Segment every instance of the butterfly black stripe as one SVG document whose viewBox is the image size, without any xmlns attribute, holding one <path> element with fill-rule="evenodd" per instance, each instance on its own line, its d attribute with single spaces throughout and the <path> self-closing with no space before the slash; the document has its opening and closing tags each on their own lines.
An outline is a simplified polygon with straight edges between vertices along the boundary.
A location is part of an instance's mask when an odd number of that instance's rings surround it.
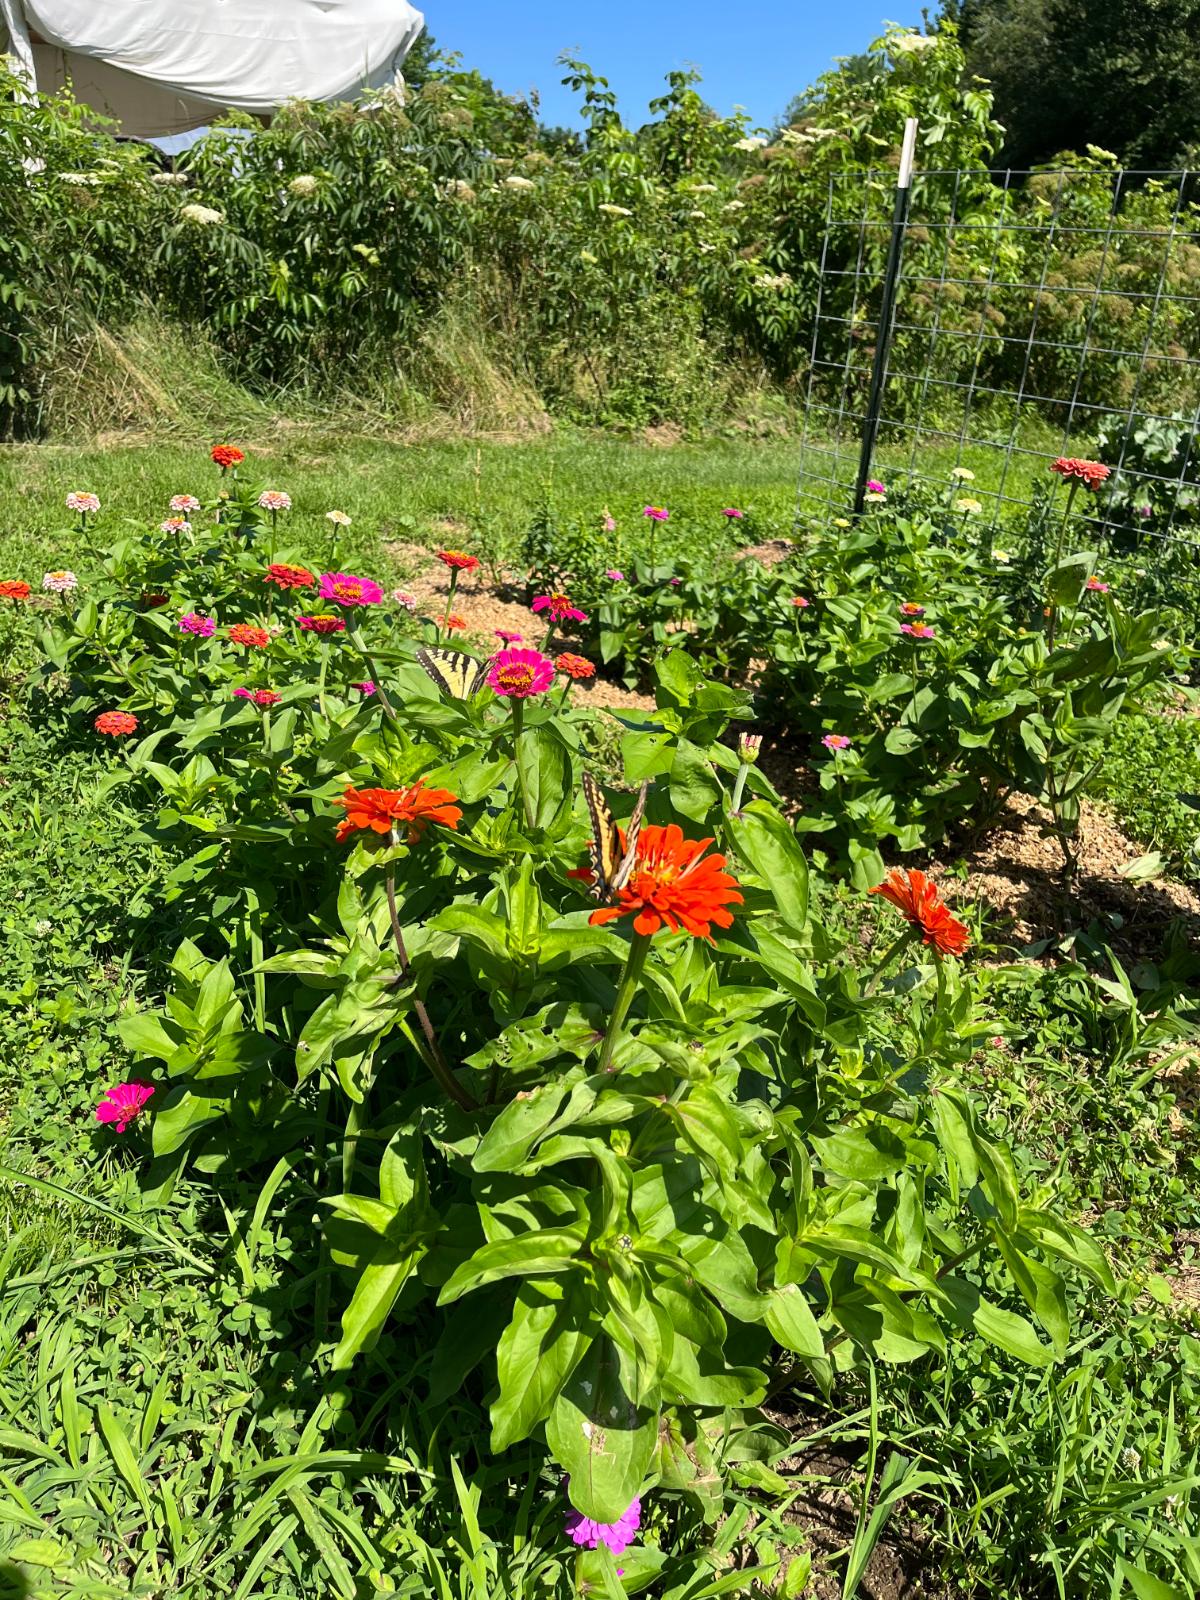
<svg viewBox="0 0 1200 1600">
<path fill-rule="evenodd" d="M 628 882 L 634 867 L 638 840 L 646 808 L 648 784 L 643 784 L 634 810 L 626 828 L 625 850 L 621 849 L 620 830 L 601 788 L 593 777 L 585 772 L 583 776 L 583 790 L 592 823 L 592 839 L 589 846 L 591 862 L 595 880 L 590 891 L 594 899 L 612 901 Z"/>
<path fill-rule="evenodd" d="M 428 676 L 443 693 L 460 700 L 470 699 L 481 688 L 487 669 L 487 663 L 460 652 L 441 647 L 423 648 L 416 650 L 416 659 Z"/>
</svg>

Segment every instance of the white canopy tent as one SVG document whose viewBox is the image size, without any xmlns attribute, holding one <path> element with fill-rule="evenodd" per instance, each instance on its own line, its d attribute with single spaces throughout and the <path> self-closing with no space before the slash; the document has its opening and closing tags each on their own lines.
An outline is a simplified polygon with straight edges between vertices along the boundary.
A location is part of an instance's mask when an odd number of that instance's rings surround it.
<svg viewBox="0 0 1200 1600">
<path fill-rule="evenodd" d="M 334 100 L 352 98 L 359 90 L 393 83 L 423 26 L 423 16 L 404 0 L 0 0 L 0 35 L 7 29 L 9 50 L 29 88 L 51 93 L 69 80 L 77 99 L 118 120 L 123 134 L 148 139 L 177 134 L 205 125 L 226 109 L 267 116 L 288 99 Z"/>
</svg>

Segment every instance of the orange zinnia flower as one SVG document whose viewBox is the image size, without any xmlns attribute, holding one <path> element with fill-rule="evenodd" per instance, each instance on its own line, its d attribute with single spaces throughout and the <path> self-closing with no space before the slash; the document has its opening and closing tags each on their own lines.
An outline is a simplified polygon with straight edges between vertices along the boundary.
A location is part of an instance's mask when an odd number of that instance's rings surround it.
<svg viewBox="0 0 1200 1600">
<path fill-rule="evenodd" d="M 227 636 L 230 642 L 246 647 L 263 648 L 270 643 L 270 634 L 267 629 L 252 624 L 236 623 L 229 628 Z"/>
<path fill-rule="evenodd" d="M 29 584 L 22 580 L 2 580 L 0 584 L 0 597 L 15 601 L 25 601 L 30 597 L 31 589 Z"/>
<path fill-rule="evenodd" d="M 941 954 L 959 956 L 964 954 L 970 942 L 968 928 L 955 917 L 941 900 L 936 886 L 922 871 L 891 869 L 882 884 L 871 889 L 869 893 L 881 895 L 896 907 L 913 927 L 920 929 L 923 942 Z"/>
<path fill-rule="evenodd" d="M 356 830 L 370 830 L 383 835 L 398 824 L 408 824 L 407 843 L 416 843 L 428 822 L 437 822 L 456 830 L 462 812 L 452 791 L 444 789 L 425 789 L 423 777 L 406 790 L 373 789 L 357 790 L 349 786 L 336 803 L 346 808 L 346 817 L 339 825 L 336 836 L 339 843 Z"/>
<path fill-rule="evenodd" d="M 594 926 L 625 916 L 634 916 L 634 932 L 649 936 L 666 926 L 673 933 L 681 928 L 696 937 L 712 940 L 711 925 L 727 929 L 734 919 L 727 907 L 743 902 L 736 880 L 725 871 L 725 856 L 704 854 L 713 839 L 687 841 L 677 825 L 643 825 L 637 839 L 636 862 L 628 884 L 618 892 L 618 903 L 593 911 L 588 921 Z"/>
<path fill-rule="evenodd" d="M 315 582 L 314 575 L 306 568 L 278 563 L 272 563 L 268 567 L 264 582 L 273 584 L 286 591 L 310 586 Z"/>
</svg>

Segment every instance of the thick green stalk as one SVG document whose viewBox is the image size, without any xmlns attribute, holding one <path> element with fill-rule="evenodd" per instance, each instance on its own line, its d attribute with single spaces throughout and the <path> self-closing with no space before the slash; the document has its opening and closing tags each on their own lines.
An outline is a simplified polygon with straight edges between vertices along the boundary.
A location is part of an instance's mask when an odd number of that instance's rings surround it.
<svg viewBox="0 0 1200 1600">
<path fill-rule="evenodd" d="M 732 800 L 732 812 L 736 814 L 740 812 L 744 791 L 750 768 L 752 764 L 744 761 L 740 764 Z"/>
<path fill-rule="evenodd" d="M 601 1073 L 608 1071 L 615 1046 L 634 996 L 639 985 L 649 951 L 652 936 L 634 932 L 623 972 L 619 984 L 616 998 L 603 1041 L 597 1071 Z"/>
<path fill-rule="evenodd" d="M 532 830 L 535 826 L 535 820 L 522 764 L 520 744 L 523 728 L 523 700 L 515 696 L 510 698 L 513 726 L 513 756 L 516 769 L 517 780 L 527 827 Z"/>
</svg>

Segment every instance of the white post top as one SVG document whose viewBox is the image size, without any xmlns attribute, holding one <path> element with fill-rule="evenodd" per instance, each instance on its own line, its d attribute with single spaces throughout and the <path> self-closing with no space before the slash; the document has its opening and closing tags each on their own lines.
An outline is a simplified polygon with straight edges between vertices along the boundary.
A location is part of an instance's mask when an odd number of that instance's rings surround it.
<svg viewBox="0 0 1200 1600">
<path fill-rule="evenodd" d="M 911 186 L 915 157 L 915 146 L 918 127 L 918 118 L 910 118 L 906 120 L 901 153 L 897 188 L 906 189 Z"/>
</svg>

